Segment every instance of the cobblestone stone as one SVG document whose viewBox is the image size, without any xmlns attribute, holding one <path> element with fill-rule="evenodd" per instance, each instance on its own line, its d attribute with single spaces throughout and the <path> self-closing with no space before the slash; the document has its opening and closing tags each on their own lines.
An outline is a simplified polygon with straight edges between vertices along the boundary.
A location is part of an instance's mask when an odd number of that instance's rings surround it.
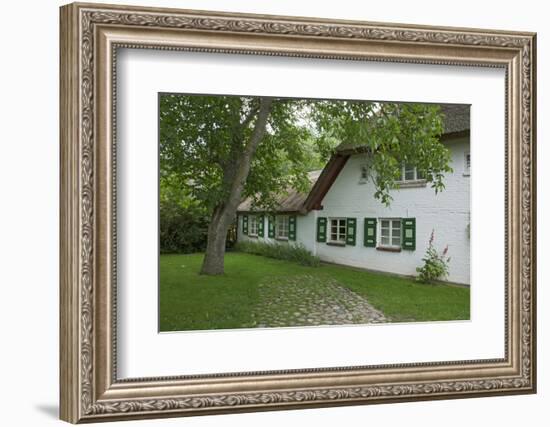
<svg viewBox="0 0 550 427">
<path fill-rule="evenodd" d="M 307 275 L 291 277 L 280 277 L 267 279 L 259 285 L 260 301 L 254 313 L 257 327 L 264 327 L 331 325 L 382 323 L 390 321 L 381 311 L 374 308 L 364 296 L 358 294 L 343 286 L 330 277 L 324 279 Z"/>
</svg>

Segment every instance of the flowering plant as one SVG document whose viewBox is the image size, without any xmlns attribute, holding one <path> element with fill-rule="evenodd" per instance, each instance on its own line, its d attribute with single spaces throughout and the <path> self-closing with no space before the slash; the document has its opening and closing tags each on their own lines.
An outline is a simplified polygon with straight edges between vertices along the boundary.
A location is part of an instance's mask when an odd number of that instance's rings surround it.
<svg viewBox="0 0 550 427">
<path fill-rule="evenodd" d="M 424 257 L 422 260 L 425 264 L 421 267 L 417 267 L 416 271 L 420 274 L 416 277 L 418 281 L 426 283 L 431 283 L 439 279 L 443 279 L 448 276 L 448 272 L 450 259 L 447 255 L 448 251 L 448 244 L 440 255 L 433 245 L 434 239 L 434 230 L 432 230 L 428 248 Z"/>
</svg>

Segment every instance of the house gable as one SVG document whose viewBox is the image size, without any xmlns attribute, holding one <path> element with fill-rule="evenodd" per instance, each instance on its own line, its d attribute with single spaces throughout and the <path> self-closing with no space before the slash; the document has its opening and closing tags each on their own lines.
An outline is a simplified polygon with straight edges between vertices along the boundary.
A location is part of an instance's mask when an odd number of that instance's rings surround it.
<svg viewBox="0 0 550 427">
<path fill-rule="evenodd" d="M 331 158 L 325 167 L 304 203 L 302 212 L 307 212 L 322 209 L 322 201 L 351 156 L 368 154 L 368 150 L 365 146 L 358 144 L 342 144 L 336 149 L 336 153 Z M 470 105 L 444 104 L 439 106 L 444 116 L 444 132 L 440 139 L 443 144 L 450 144 L 457 140 L 464 139 L 469 139 L 470 133 Z"/>
</svg>

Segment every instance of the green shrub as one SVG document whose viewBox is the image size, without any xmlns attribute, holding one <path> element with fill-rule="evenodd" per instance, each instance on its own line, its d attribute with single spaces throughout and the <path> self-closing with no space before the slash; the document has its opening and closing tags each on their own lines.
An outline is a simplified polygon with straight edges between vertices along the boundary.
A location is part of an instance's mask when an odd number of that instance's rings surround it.
<svg viewBox="0 0 550 427">
<path fill-rule="evenodd" d="M 448 275 L 450 257 L 447 257 L 448 247 L 447 245 L 441 254 L 439 254 L 433 245 L 434 237 L 434 233 L 433 229 L 426 254 L 422 260 L 425 264 L 421 267 L 417 267 L 416 270 L 419 274 L 417 280 L 424 283 L 432 283 L 437 280 L 445 279 Z"/>
<path fill-rule="evenodd" d="M 201 252 L 206 249 L 208 223 L 208 219 L 201 208 L 193 204 L 183 205 L 168 200 L 160 202 L 160 253 L 188 253 Z"/>
<path fill-rule="evenodd" d="M 275 243 L 253 242 L 238 242 L 235 246 L 235 250 L 247 253 L 294 262 L 303 265 L 316 267 L 320 265 L 320 261 L 319 257 L 315 256 L 302 244 L 287 244 Z"/>
</svg>

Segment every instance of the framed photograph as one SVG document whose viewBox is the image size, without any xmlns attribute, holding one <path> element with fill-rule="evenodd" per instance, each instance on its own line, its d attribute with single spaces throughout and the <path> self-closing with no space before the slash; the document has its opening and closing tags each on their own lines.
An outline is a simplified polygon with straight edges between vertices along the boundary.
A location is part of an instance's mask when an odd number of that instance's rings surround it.
<svg viewBox="0 0 550 427">
<path fill-rule="evenodd" d="M 60 351 L 61 419 L 73 423 L 222 413 L 530 393 L 536 392 L 536 233 L 535 130 L 536 36 L 532 33 L 406 25 L 74 3 L 61 8 L 61 216 Z"/>
</svg>

